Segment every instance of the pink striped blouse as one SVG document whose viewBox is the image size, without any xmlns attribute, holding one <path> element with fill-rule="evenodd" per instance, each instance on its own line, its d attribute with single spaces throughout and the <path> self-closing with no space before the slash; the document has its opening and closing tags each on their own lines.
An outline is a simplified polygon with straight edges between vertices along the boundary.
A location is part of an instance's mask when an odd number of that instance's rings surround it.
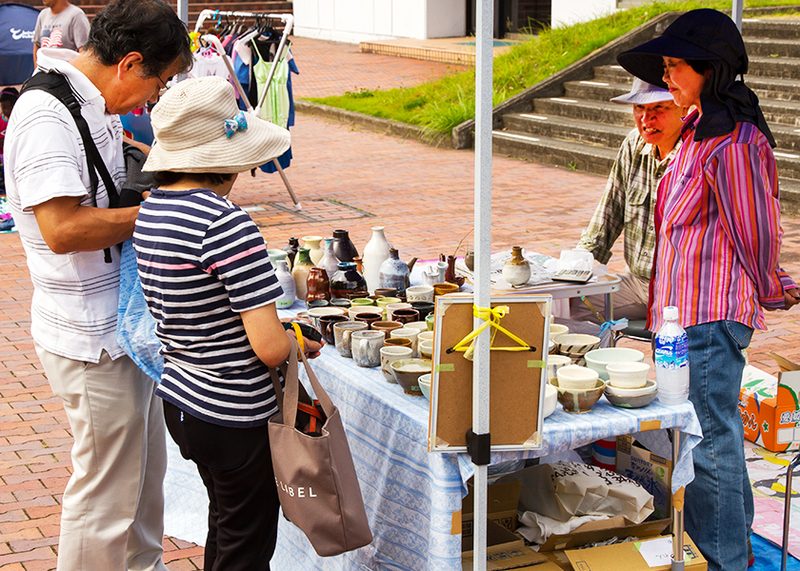
<svg viewBox="0 0 800 571">
<path fill-rule="evenodd" d="M 679 307 L 681 324 L 685 327 L 721 320 L 733 320 L 758 329 L 767 329 L 762 308 L 777 309 L 784 307 L 784 288 L 792 281 L 778 267 L 782 231 L 780 220 L 778 180 L 775 158 L 767 140 L 754 124 L 739 122 L 731 134 L 697 141 L 693 139 L 694 125 L 699 115 L 693 114 L 685 120 L 683 145 L 660 182 L 655 217 L 658 244 L 651 284 L 649 328 L 655 332 L 662 324 L 664 306 L 673 305 Z"/>
</svg>

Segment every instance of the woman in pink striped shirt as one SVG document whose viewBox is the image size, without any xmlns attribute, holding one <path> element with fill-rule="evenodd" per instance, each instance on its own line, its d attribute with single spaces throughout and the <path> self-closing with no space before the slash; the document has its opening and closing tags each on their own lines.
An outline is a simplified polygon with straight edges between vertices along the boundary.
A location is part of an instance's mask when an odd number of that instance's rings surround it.
<svg viewBox="0 0 800 571">
<path fill-rule="evenodd" d="M 753 92 L 738 78 L 747 72 L 748 60 L 741 34 L 728 16 L 706 8 L 683 14 L 659 37 L 618 56 L 618 62 L 631 73 L 647 82 L 669 88 L 677 105 L 695 108 L 683 122 L 683 145 L 659 184 L 656 211 L 657 246 L 650 293 L 649 329 L 656 331 L 661 325 L 664 306 L 676 305 L 689 339 L 690 395 L 703 429 L 704 439 L 694 450 L 695 478 L 686 491 L 686 528 L 708 561 L 710 570 L 743 571 L 748 567 L 748 539 L 753 517 L 753 498 L 743 454 L 743 428 L 738 408 L 739 389 L 745 361 L 742 351 L 748 346 L 754 329 L 766 330 L 764 310 L 787 309 L 799 302 L 797 286 L 779 267 L 781 230 L 777 170 L 772 148 L 776 145 Z"/>
</svg>

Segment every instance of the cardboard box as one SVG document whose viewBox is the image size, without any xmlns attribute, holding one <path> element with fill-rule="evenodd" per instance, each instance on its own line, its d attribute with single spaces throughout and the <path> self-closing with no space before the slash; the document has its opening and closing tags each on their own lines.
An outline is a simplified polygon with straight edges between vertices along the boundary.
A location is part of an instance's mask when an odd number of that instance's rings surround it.
<svg viewBox="0 0 800 571">
<path fill-rule="evenodd" d="M 578 550 L 568 550 L 566 554 L 575 571 L 670 571 L 671 547 L 667 546 L 666 538 L 658 537 L 643 540 Z M 687 534 L 684 534 L 684 562 L 686 571 L 707 571 L 707 562 Z M 663 565 L 657 564 L 651 567 L 643 553 L 647 553 L 655 564 L 659 560 L 665 561 Z M 652 541 L 659 541 L 659 549 L 649 549 L 644 545 Z"/>
<path fill-rule="evenodd" d="M 744 427 L 744 434 L 747 439 L 774 452 L 781 452 L 800 449 L 800 366 L 772 353 L 781 368 L 781 372 L 777 378 L 749 365 L 744 369 L 740 394 L 739 407 Z"/>
<path fill-rule="evenodd" d="M 616 472 L 638 482 L 654 497 L 654 517 L 662 519 L 671 517 L 671 487 L 670 487 L 672 467 L 671 461 L 650 452 L 629 435 L 617 436 Z"/>
<path fill-rule="evenodd" d="M 543 552 L 570 549 L 580 547 L 590 543 L 605 541 L 613 537 L 617 537 L 621 539 L 629 537 L 651 537 L 659 535 L 671 524 L 671 518 L 644 522 L 639 524 L 630 523 L 620 517 L 586 523 L 568 534 L 559 535 L 555 534 L 551 535 L 545 543 L 541 545 L 539 551 Z"/>
<path fill-rule="evenodd" d="M 516 481 L 504 483 L 496 483 L 488 485 L 487 490 L 488 497 L 487 504 L 487 518 L 492 521 L 512 532 L 516 530 L 517 524 L 517 509 L 520 495 L 521 481 Z M 468 485 L 468 493 L 462 502 L 462 537 L 472 537 L 473 533 L 472 527 L 474 508 L 473 480 L 469 480 Z"/>
<path fill-rule="evenodd" d="M 524 540 L 512 532 L 488 519 L 487 524 L 487 562 L 486 567 L 487 571 L 496 571 L 508 569 L 523 570 L 540 570 L 539 564 L 545 563 L 546 558 L 529 547 L 524 546 Z M 473 569 L 474 564 L 473 537 L 462 537 L 462 569 L 467 570 Z"/>
</svg>

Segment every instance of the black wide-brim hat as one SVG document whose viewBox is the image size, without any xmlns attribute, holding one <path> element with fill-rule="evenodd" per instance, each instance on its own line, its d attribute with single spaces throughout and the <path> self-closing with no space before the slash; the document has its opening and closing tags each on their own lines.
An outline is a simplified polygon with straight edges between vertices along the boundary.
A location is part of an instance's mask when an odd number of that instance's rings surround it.
<svg viewBox="0 0 800 571">
<path fill-rule="evenodd" d="M 617 60 L 619 64 L 634 76 L 654 85 L 665 87 L 662 56 L 690 60 L 725 60 L 735 74 L 746 74 L 748 66 L 748 60 L 741 35 L 734 22 L 726 15 L 713 9 L 700 9 L 687 12 L 679 17 L 658 37 L 618 55 Z"/>
</svg>

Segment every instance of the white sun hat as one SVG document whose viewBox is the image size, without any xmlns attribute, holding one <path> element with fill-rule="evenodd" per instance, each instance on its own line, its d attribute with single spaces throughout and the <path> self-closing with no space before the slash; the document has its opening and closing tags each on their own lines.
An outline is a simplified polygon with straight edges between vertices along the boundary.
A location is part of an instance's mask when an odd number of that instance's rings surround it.
<svg viewBox="0 0 800 571">
<path fill-rule="evenodd" d="M 252 169 L 281 155 L 291 146 L 290 131 L 239 110 L 236 103 L 233 86 L 224 78 L 211 76 L 183 81 L 168 89 L 152 110 L 151 119 L 155 141 L 142 170 L 151 172 L 166 171 L 189 173 L 239 173 Z"/>
<path fill-rule="evenodd" d="M 662 88 L 646 82 L 638 78 L 634 78 L 632 87 L 630 92 L 610 99 L 611 102 L 626 104 L 648 104 L 669 101 L 673 101 L 673 97 L 668 90 Z"/>
</svg>

